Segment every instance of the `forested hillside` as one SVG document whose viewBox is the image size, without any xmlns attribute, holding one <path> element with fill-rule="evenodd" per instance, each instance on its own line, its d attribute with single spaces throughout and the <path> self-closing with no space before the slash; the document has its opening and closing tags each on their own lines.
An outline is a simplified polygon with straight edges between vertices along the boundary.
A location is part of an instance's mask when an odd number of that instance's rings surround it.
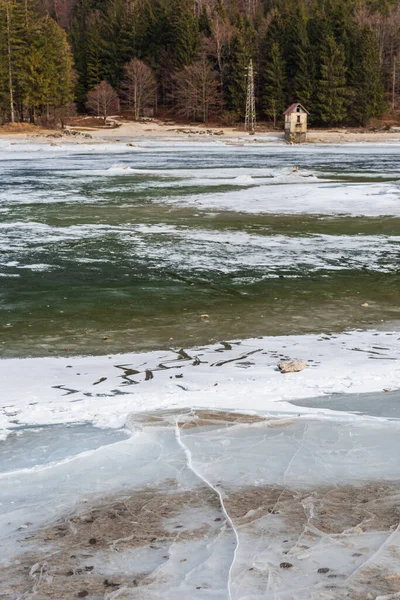
<svg viewBox="0 0 400 600">
<path fill-rule="evenodd" d="M 137 119 L 148 108 L 174 116 L 205 121 L 214 116 L 227 123 L 239 122 L 244 116 L 246 88 L 246 68 L 252 58 L 255 66 L 258 118 L 274 121 L 291 102 L 300 101 L 311 113 L 313 123 L 322 125 L 367 124 L 369 120 L 396 106 L 398 90 L 398 55 L 400 44 L 400 6 L 398 0 L 0 0 L 0 121 L 61 122 L 69 114 L 88 111 L 105 117 L 121 108 Z"/>
</svg>

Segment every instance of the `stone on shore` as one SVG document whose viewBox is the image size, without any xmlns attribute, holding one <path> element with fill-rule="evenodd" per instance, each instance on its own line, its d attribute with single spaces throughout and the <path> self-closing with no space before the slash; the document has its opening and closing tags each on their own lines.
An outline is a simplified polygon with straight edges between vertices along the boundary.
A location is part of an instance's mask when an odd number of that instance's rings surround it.
<svg viewBox="0 0 400 600">
<path fill-rule="evenodd" d="M 300 372 L 309 367 L 308 366 L 304 361 L 298 360 L 294 360 L 296 361 L 285 361 L 278 364 L 279 369 L 283 374 Z"/>
</svg>

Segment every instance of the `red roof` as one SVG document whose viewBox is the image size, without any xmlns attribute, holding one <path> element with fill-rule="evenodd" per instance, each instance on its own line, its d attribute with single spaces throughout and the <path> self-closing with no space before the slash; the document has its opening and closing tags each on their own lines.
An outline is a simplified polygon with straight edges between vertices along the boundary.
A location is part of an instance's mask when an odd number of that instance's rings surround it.
<svg viewBox="0 0 400 600">
<path fill-rule="evenodd" d="M 293 103 L 283 114 L 284 116 L 288 115 L 295 111 L 296 111 L 299 106 L 308 114 L 310 113 L 299 103 Z"/>
</svg>

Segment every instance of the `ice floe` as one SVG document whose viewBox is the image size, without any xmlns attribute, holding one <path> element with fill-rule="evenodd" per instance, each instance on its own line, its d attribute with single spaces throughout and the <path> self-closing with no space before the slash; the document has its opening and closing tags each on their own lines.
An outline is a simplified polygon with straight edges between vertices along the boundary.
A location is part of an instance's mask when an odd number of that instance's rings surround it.
<svg viewBox="0 0 400 600">
<path fill-rule="evenodd" d="M 0 269 L 3 274 L 15 274 L 21 268 L 42 271 L 60 267 L 64 262 L 114 262 L 128 266 L 146 263 L 148 269 L 173 268 L 181 272 L 218 272 L 243 274 L 247 268 L 252 278 L 276 277 L 281 274 L 296 276 L 307 272 L 361 269 L 384 272 L 397 272 L 400 256 L 400 236 L 371 236 L 351 235 L 339 236 L 322 234 L 305 236 L 260 235 L 243 232 L 216 231 L 163 225 L 151 225 L 137 224 L 116 226 L 97 224 L 56 227 L 40 223 L 26 222 L 8 222 L 0 224 L 0 248 L 3 252 L 0 262 Z M 103 250 L 117 242 L 118 254 Z M 94 256 L 88 256 L 92 244 L 100 244 Z M 49 257 L 53 257 L 54 263 L 49 263 Z"/>
<path fill-rule="evenodd" d="M 400 216 L 400 198 L 398 161 L 399 145 L 357 147 L 326 147 L 310 146 L 295 148 L 269 144 L 232 148 L 217 143 L 199 144 L 188 141 L 176 143 L 160 142 L 143 142 L 133 151 L 122 143 L 88 145 L 55 148 L 44 145 L 12 146 L 8 143 L 0 142 L 0 156 L 7 154 L 2 162 L 5 185 L 0 193 L 1 209 L 12 204 L 65 203 L 93 204 L 107 200 L 110 194 L 122 194 L 125 202 L 132 196 L 132 202 L 150 202 L 220 211 L 224 210 L 257 214 L 297 214 L 369 216 Z"/>
</svg>

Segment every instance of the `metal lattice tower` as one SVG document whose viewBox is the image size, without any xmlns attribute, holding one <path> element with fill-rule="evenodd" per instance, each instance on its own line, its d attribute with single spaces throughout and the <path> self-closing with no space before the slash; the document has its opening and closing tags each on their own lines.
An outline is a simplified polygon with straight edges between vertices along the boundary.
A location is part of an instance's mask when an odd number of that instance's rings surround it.
<svg viewBox="0 0 400 600">
<path fill-rule="evenodd" d="M 247 87 L 246 108 L 245 125 L 245 129 L 251 133 L 255 132 L 256 128 L 256 108 L 255 104 L 254 81 L 254 73 L 253 62 L 251 59 L 249 66 L 246 70 L 247 70 Z"/>
</svg>

